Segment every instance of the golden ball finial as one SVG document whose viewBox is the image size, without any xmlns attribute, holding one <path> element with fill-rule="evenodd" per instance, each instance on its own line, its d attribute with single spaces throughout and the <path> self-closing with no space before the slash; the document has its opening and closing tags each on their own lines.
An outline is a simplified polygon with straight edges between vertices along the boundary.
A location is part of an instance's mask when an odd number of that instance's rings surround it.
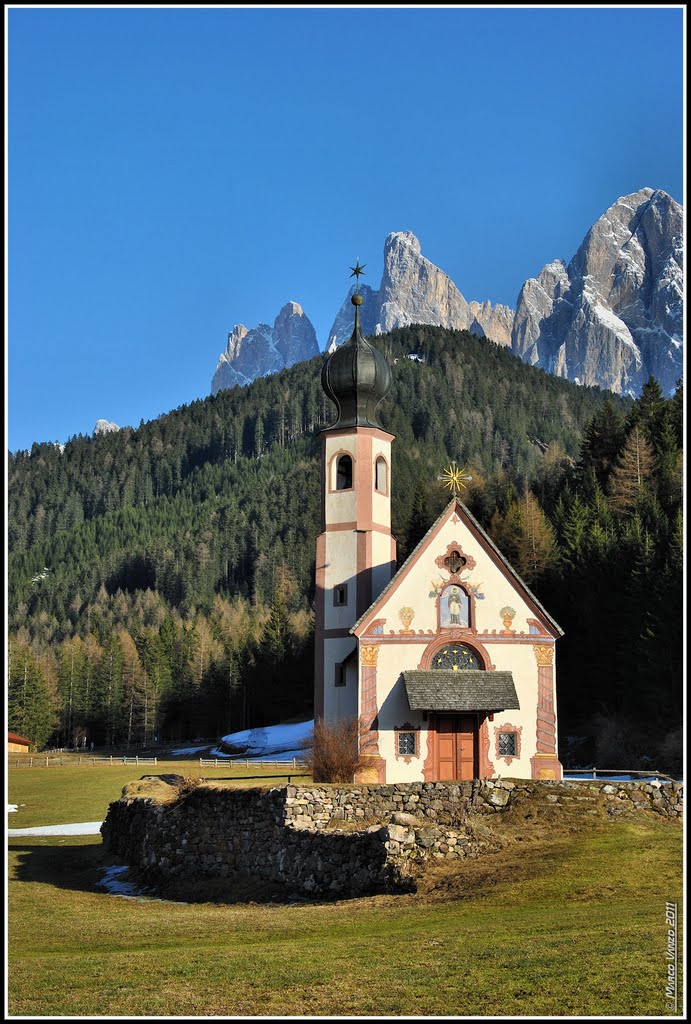
<svg viewBox="0 0 691 1024">
<path fill-rule="evenodd" d="M 351 303 L 356 306 L 362 305 L 363 301 L 363 296 L 359 293 L 355 292 L 351 298 Z"/>
</svg>

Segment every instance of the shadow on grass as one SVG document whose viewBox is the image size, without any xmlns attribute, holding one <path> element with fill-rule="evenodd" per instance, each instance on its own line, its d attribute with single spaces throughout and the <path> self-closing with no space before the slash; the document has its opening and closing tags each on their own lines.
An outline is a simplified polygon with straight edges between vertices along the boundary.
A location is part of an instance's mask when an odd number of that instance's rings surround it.
<svg viewBox="0 0 691 1024">
<path fill-rule="evenodd" d="M 52 836 L 50 840 L 38 838 L 33 842 L 10 840 L 9 853 L 15 855 L 14 878 L 20 882 L 47 884 L 66 889 L 90 892 L 102 891 L 98 887 L 104 868 L 117 862 L 101 843 L 100 837 L 93 836 L 86 841 L 77 842 L 74 837 L 67 837 L 58 844 Z"/>
<path fill-rule="evenodd" d="M 69 837 L 59 844 L 51 845 L 54 840 L 36 838 L 34 843 L 11 841 L 9 851 L 15 855 L 12 877 L 18 882 L 50 885 L 62 889 L 121 897 L 116 893 L 109 893 L 102 885 L 105 869 L 123 863 L 122 859 L 110 853 L 97 837 L 89 837 L 90 841 L 76 841 L 74 837 Z M 248 875 L 238 875 L 231 878 L 213 878 L 188 881 L 162 882 L 154 886 L 150 877 L 143 878 L 131 867 L 119 880 L 131 883 L 141 893 L 133 898 L 191 903 L 250 904 L 302 904 L 317 905 L 336 902 L 347 897 L 337 896 L 330 900 L 322 895 L 313 898 L 300 893 L 281 883 L 261 880 Z"/>
</svg>

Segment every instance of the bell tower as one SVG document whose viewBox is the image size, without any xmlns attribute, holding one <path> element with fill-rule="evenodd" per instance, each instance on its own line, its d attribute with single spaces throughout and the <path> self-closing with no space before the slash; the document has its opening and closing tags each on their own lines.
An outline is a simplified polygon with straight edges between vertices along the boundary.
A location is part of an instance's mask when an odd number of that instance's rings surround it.
<svg viewBox="0 0 691 1024">
<path fill-rule="evenodd" d="M 361 335 L 360 308 L 364 297 L 356 290 L 350 300 L 355 308 L 355 327 L 349 340 L 331 354 L 322 369 L 322 387 L 337 408 L 337 420 L 322 431 L 321 494 L 321 532 L 317 540 L 315 616 L 315 718 L 323 718 L 330 723 L 359 715 L 357 641 L 349 631 L 389 582 L 396 567 L 396 544 L 391 532 L 391 444 L 395 437 L 382 428 L 376 410 L 390 389 L 391 372 L 384 356 Z M 363 268 L 357 262 L 353 274 L 358 281 Z"/>
</svg>

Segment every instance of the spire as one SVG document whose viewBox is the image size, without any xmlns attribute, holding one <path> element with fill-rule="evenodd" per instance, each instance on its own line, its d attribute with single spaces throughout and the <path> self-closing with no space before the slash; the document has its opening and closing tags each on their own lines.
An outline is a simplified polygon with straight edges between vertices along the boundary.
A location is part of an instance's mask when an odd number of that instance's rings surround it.
<svg viewBox="0 0 691 1024">
<path fill-rule="evenodd" d="M 351 267 L 351 276 L 356 276 L 356 289 L 350 300 L 355 308 L 355 319 L 353 332 L 349 340 L 333 352 L 326 361 L 322 370 L 322 387 L 329 398 L 336 404 L 339 418 L 327 430 L 361 426 L 376 427 L 382 429 L 377 416 L 377 408 L 390 389 L 391 379 L 390 369 L 384 356 L 363 337 L 360 324 L 360 308 L 364 298 L 359 292 L 359 276 L 365 272 L 357 259 L 355 267 Z"/>
</svg>

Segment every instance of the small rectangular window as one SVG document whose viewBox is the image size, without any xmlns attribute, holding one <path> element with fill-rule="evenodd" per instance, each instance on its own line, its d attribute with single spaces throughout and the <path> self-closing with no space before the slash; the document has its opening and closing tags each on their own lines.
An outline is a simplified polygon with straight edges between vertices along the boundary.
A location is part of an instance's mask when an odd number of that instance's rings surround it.
<svg viewBox="0 0 691 1024">
<path fill-rule="evenodd" d="M 499 756 L 517 756 L 516 732 L 507 732 L 505 733 L 499 733 L 498 740 L 498 748 Z"/>
<path fill-rule="evenodd" d="M 415 733 L 411 732 L 398 732 L 398 751 L 399 755 L 415 755 L 416 751 L 416 742 Z"/>
<path fill-rule="evenodd" d="M 347 603 L 347 586 L 342 585 L 334 587 L 333 594 L 333 602 L 334 606 L 345 606 Z"/>
<path fill-rule="evenodd" d="M 340 687 L 346 686 L 346 668 L 344 664 L 340 663 L 335 665 L 335 686 Z"/>
</svg>

